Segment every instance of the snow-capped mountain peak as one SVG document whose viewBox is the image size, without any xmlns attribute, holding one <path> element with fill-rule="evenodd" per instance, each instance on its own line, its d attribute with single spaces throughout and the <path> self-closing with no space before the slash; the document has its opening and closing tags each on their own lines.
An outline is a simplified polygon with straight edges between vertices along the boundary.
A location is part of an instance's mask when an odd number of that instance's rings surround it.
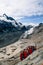
<svg viewBox="0 0 43 65">
<path fill-rule="evenodd" d="M 10 27 L 14 26 L 15 28 L 15 29 L 19 30 L 23 30 L 23 31 L 27 29 L 21 22 L 16 22 L 16 20 L 14 18 L 10 17 L 5 14 L 4 13 L 1 17 L 0 15 L 0 25 L 5 25 L 5 27 L 8 23 L 9 25 L 7 26 L 11 25 L 9 24 L 10 22 L 12 26 Z M 7 24 L 4 24 L 5 23 Z"/>
<path fill-rule="evenodd" d="M 0 20 L 4 20 L 5 21 L 10 22 L 14 20 L 15 21 L 12 17 L 10 17 L 5 14 L 4 13 L 1 17 L 0 15 Z"/>
<path fill-rule="evenodd" d="M 4 24 L 5 22 L 9 24 L 10 22 L 15 28 L 16 26 L 16 29 L 20 30 L 25 31 L 31 28 L 32 26 L 31 25 L 27 26 L 24 25 L 20 22 L 16 22 L 16 20 L 15 19 L 11 17 L 6 15 L 7 14 L 2 14 L 4 15 L 0 16 L 0 23 L 2 23 Z M 3 24 L 1 24 L 1 25 L 2 25 Z"/>
<path fill-rule="evenodd" d="M 16 28 L 18 25 L 18 24 L 14 18 L 10 17 L 5 14 L 4 13 L 1 17 L 0 15 L 0 20 L 8 22 L 11 22 L 13 26 L 14 25 Z"/>
</svg>

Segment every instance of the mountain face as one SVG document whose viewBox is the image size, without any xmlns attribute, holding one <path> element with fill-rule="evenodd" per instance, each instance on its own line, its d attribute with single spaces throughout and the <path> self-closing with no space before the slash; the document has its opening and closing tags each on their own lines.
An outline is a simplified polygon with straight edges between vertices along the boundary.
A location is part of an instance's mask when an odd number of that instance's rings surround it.
<svg viewBox="0 0 43 65">
<path fill-rule="evenodd" d="M 0 32 L 7 31 L 14 31 L 21 30 L 21 27 L 19 26 L 23 26 L 22 25 L 16 22 L 15 19 L 14 19 L 11 17 L 9 17 L 5 14 L 4 13 L 2 17 L 0 17 L 0 29 L 1 27 Z"/>
<path fill-rule="evenodd" d="M 38 26 L 34 27 L 33 26 L 33 30 L 32 28 L 28 31 L 27 32 L 27 36 L 24 38 L 29 39 L 36 43 L 42 43 L 43 41 L 43 23 L 40 23 Z"/>
<path fill-rule="evenodd" d="M 24 33 L 24 31 L 29 29 L 33 26 L 30 26 L 30 25 L 26 27 L 26 26 L 19 22 L 18 23 L 14 20 L 16 19 L 12 19 L 14 18 L 8 16 L 5 14 L 2 15 L 4 16 L 0 16 L 0 32 L 4 32 L 13 31 L 21 31 L 21 29 Z"/>
<path fill-rule="evenodd" d="M 2 47 L 10 44 L 16 42 L 25 31 L 31 28 L 31 26 L 27 26 L 27 27 L 21 23 L 20 22 L 16 22 L 14 18 L 10 17 L 5 14 L 2 15 L 4 16 L 0 16 L 0 47 Z"/>
</svg>

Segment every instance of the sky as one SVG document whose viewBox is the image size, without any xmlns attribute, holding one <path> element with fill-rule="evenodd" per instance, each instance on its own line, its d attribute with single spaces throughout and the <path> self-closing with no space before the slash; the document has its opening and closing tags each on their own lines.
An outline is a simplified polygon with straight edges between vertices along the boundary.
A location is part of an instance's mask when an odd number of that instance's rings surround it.
<svg viewBox="0 0 43 65">
<path fill-rule="evenodd" d="M 43 0 L 0 0 L 0 15 L 4 14 L 5 12 L 8 16 L 12 16 L 14 18 L 16 18 L 14 19 L 18 22 L 21 22 L 26 25 L 31 24 L 35 23 L 33 24 L 43 23 Z"/>
</svg>

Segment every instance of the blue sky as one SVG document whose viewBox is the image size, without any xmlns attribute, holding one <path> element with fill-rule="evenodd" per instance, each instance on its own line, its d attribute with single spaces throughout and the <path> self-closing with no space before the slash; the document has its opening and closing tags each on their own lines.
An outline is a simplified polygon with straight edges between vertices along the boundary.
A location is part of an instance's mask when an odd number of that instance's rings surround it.
<svg viewBox="0 0 43 65">
<path fill-rule="evenodd" d="M 4 14 L 5 13 L 9 16 L 11 16 L 16 19 L 17 22 L 23 22 L 21 23 L 26 24 L 35 23 L 35 24 L 43 22 L 43 0 L 0 0 L 0 15 Z"/>
<path fill-rule="evenodd" d="M 43 15 L 37 15 L 35 16 L 25 16 L 19 20 L 21 21 L 21 22 L 25 24 L 28 25 L 34 23 L 34 24 L 43 23 Z M 24 23 L 24 22 L 25 22 L 26 23 Z"/>
</svg>

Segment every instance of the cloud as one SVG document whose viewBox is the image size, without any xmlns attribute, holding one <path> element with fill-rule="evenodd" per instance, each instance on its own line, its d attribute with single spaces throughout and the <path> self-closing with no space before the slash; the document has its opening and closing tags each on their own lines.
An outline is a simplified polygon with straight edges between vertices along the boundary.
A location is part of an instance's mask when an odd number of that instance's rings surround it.
<svg viewBox="0 0 43 65">
<path fill-rule="evenodd" d="M 43 0 L 0 0 L 0 14 L 7 13 L 5 14 L 10 15 L 16 18 L 17 19 L 22 18 L 24 16 L 30 16 L 35 15 L 39 15 L 43 14 Z"/>
</svg>

